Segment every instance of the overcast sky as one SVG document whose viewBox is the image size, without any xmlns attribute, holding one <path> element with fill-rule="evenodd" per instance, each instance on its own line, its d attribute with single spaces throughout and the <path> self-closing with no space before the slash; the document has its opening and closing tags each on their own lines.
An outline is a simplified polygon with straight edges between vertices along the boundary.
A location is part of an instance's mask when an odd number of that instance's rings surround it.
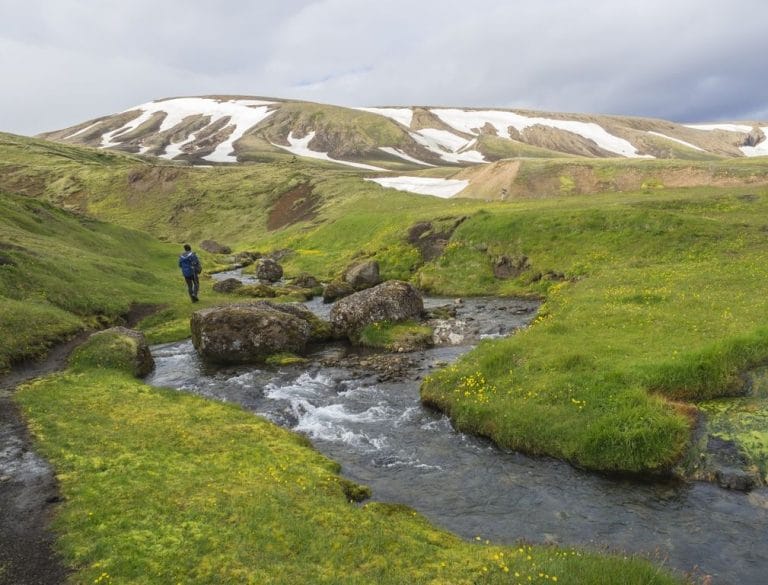
<svg viewBox="0 0 768 585">
<path fill-rule="evenodd" d="M 293 98 L 345 105 L 419 105 L 521 107 L 543 110 L 653 116 L 677 121 L 768 120 L 768 2 L 761 0 L 231 0 L 0 0 L 0 130 L 28 135 L 65 127 L 162 97 L 211 94 L 233 94 Z"/>
</svg>

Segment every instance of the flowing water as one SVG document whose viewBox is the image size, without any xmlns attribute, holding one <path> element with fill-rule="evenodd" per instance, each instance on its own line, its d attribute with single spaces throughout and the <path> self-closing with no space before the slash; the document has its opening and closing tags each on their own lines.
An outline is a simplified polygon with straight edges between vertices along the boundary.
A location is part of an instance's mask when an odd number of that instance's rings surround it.
<svg viewBox="0 0 768 585">
<path fill-rule="evenodd" d="M 407 504 L 427 516 L 432 522 L 470 540 L 476 537 L 510 545 L 521 538 L 531 542 L 583 546 L 598 550 L 636 552 L 679 570 L 713 575 L 715 584 L 755 585 L 768 583 L 768 489 L 745 494 L 727 491 L 708 483 L 650 483 L 612 479 L 580 471 L 556 460 L 528 457 L 498 449 L 487 441 L 456 432 L 446 417 L 419 405 L 419 380 L 432 369 L 453 360 L 470 349 L 468 345 L 436 348 L 407 355 L 414 362 L 406 381 L 382 382 L 377 374 L 364 368 L 322 367 L 320 358 L 352 351 L 339 344 L 320 349 L 308 365 L 276 368 L 248 366 L 215 368 L 200 363 L 189 341 L 153 347 L 157 370 L 147 379 L 150 384 L 174 388 L 237 404 L 308 436 L 319 450 L 341 464 L 344 476 L 370 486 L 375 500 Z M 468 322 L 476 335 L 494 337 L 526 325 L 534 314 L 535 304 L 525 301 L 470 298 L 459 307 L 459 318 Z M 309 307 L 321 313 L 329 308 L 311 302 Z"/>
</svg>

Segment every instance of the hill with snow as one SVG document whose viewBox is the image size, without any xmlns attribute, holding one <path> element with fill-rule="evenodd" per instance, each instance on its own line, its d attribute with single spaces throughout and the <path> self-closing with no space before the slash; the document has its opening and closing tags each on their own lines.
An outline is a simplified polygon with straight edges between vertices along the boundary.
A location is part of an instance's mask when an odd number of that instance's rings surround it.
<svg viewBox="0 0 768 585">
<path fill-rule="evenodd" d="M 93 119 L 65 129 L 41 134 L 46 139 L 147 155 L 204 165 L 271 160 L 287 156 L 307 157 L 371 171 L 425 169 L 437 166 L 469 166 L 512 158 L 558 158 L 567 157 L 701 160 L 768 155 L 768 122 L 684 125 L 657 119 L 536 112 L 521 110 L 464 108 L 405 107 L 350 108 L 290 100 L 229 96 L 167 98 L 142 104 L 116 114 Z"/>
</svg>

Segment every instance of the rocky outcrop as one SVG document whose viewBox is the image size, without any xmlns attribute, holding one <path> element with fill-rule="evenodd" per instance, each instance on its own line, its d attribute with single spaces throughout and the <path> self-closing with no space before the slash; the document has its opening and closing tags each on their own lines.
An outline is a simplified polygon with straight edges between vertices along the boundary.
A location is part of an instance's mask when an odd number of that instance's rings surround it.
<svg viewBox="0 0 768 585">
<path fill-rule="evenodd" d="M 229 246 L 223 245 L 214 240 L 203 240 L 200 244 L 200 248 L 205 251 L 210 253 L 217 254 L 230 254 L 232 251 Z"/>
<path fill-rule="evenodd" d="M 458 226 L 468 219 L 467 215 L 458 217 L 449 217 L 440 219 L 433 222 L 420 222 L 415 224 L 409 228 L 406 240 L 420 251 L 423 260 L 426 262 L 434 260 L 442 255 L 452 235 Z"/>
<path fill-rule="evenodd" d="M 260 302 L 253 304 L 237 304 L 200 310 L 193 313 L 190 324 L 193 344 L 199 355 L 206 361 L 223 364 L 254 363 L 262 362 L 270 355 L 282 352 L 303 353 L 312 334 L 312 327 L 308 321 L 267 302 Z"/>
<path fill-rule="evenodd" d="M 381 279 L 379 271 L 379 264 L 375 261 L 366 261 L 351 266 L 346 271 L 344 275 L 344 281 L 357 291 L 373 287 L 381 283 Z"/>
<path fill-rule="evenodd" d="M 338 301 L 331 310 L 330 317 L 331 324 L 336 335 L 344 336 L 355 342 L 363 328 L 370 324 L 383 321 L 396 322 L 419 318 L 423 310 L 423 302 L 421 294 L 411 285 L 405 282 L 393 280 L 353 294 Z"/>
<path fill-rule="evenodd" d="M 283 277 L 283 269 L 278 262 L 270 258 L 261 258 L 256 265 L 256 277 L 260 280 L 271 282 L 277 282 Z"/>
<path fill-rule="evenodd" d="M 355 292 L 351 285 L 343 281 L 335 280 L 326 285 L 323 290 L 323 299 L 324 303 L 332 303 Z"/>
<path fill-rule="evenodd" d="M 493 268 L 494 275 L 496 278 L 503 279 L 515 278 L 521 275 L 522 273 L 530 268 L 528 257 L 524 255 L 515 258 L 511 258 L 505 255 L 501 255 L 494 263 Z"/>
<path fill-rule="evenodd" d="M 229 278 L 216 282 L 213 286 L 213 291 L 221 293 L 231 293 L 242 287 L 243 283 L 239 280 L 235 278 Z"/>
</svg>

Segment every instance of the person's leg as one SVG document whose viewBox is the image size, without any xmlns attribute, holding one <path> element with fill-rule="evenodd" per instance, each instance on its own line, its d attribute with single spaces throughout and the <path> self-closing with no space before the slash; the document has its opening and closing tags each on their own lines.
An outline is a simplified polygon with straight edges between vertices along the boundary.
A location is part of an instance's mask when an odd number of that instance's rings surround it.
<svg viewBox="0 0 768 585">
<path fill-rule="evenodd" d="M 192 276 L 193 280 L 193 291 L 192 296 L 194 301 L 198 301 L 199 285 L 199 278 L 197 274 L 196 274 Z"/>
<path fill-rule="evenodd" d="M 194 284 L 194 277 L 189 277 L 185 276 L 185 281 L 187 285 L 189 297 L 193 300 L 195 299 Z"/>
</svg>

